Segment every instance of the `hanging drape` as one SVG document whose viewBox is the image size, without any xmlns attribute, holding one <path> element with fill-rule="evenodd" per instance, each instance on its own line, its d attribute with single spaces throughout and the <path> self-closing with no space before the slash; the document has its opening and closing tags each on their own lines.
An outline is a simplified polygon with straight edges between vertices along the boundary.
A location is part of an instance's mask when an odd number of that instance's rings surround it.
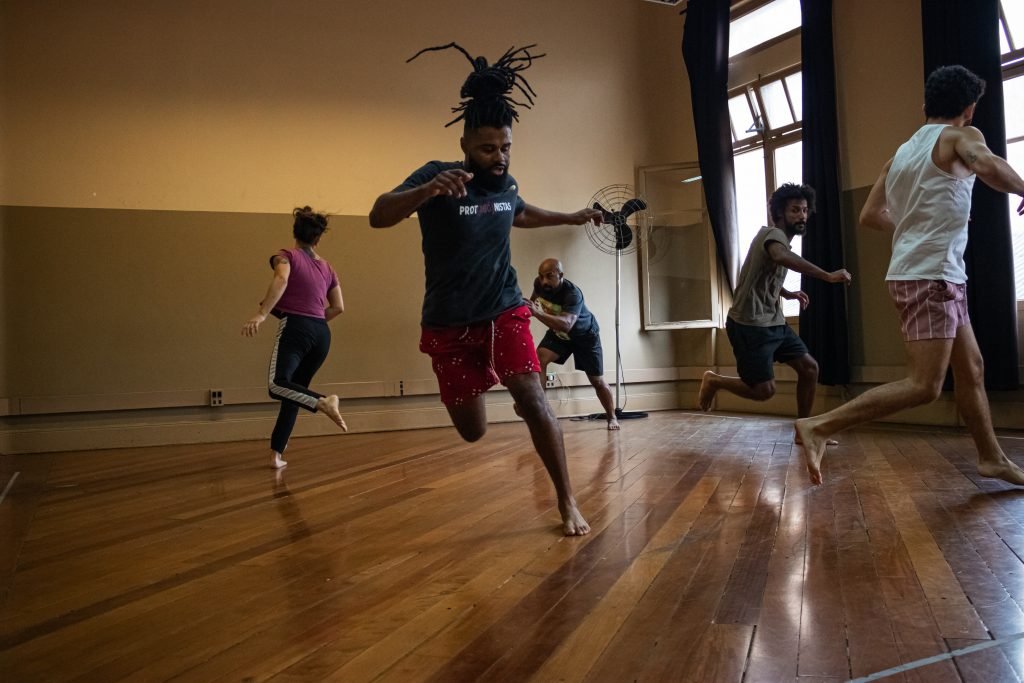
<svg viewBox="0 0 1024 683">
<path fill-rule="evenodd" d="M 725 269 L 730 288 L 735 287 L 739 266 L 737 219 L 732 143 L 728 105 L 728 53 L 730 0 L 690 0 L 687 6 L 682 45 L 684 61 L 689 76 L 699 162 L 707 207 L 719 259 Z"/>
<path fill-rule="evenodd" d="M 1016 389 L 1019 383 L 1016 325 L 1016 301 L 1012 241 L 1006 195 L 992 190 L 979 180 L 974 186 L 968 244 L 965 256 L 968 279 L 968 306 L 972 324 L 985 364 L 985 386 L 991 389 Z M 972 124 L 981 130 L 990 149 L 1002 158 L 1006 157 L 1006 139 L 998 20 L 999 0 L 921 0 L 925 77 L 939 66 L 961 64 L 987 81 L 986 92 L 978 104 Z"/>
<path fill-rule="evenodd" d="M 802 26 L 801 33 L 803 108 L 802 148 L 804 181 L 815 189 L 817 197 L 815 214 L 810 218 L 802 246 L 802 257 L 829 272 L 845 267 L 841 220 L 836 85 L 833 49 L 832 0 L 801 0 Z M 809 296 L 812 305 L 800 312 L 800 335 L 819 364 L 819 383 L 827 385 L 849 384 L 848 327 L 845 287 L 804 276 L 801 287 Z"/>
</svg>

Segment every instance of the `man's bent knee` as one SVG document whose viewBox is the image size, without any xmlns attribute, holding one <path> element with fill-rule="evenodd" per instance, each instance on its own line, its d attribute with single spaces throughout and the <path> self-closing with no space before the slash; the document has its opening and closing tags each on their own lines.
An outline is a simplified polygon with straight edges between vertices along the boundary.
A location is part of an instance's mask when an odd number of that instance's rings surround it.
<svg viewBox="0 0 1024 683">
<path fill-rule="evenodd" d="M 462 425 L 456 424 L 455 426 L 459 434 L 464 441 L 471 443 L 478 441 L 486 434 L 486 424 L 480 425 Z"/>
<path fill-rule="evenodd" d="M 916 405 L 924 405 L 935 401 L 940 397 L 942 389 L 942 382 L 927 382 L 925 383 L 915 383 L 913 397 Z"/>
<path fill-rule="evenodd" d="M 763 401 L 767 401 L 775 395 L 776 391 L 775 381 L 771 380 L 769 381 L 750 386 L 754 400 Z"/>
<path fill-rule="evenodd" d="M 816 360 L 809 356 L 804 356 L 796 365 L 795 369 L 800 377 L 806 379 L 815 380 L 816 382 L 819 372 L 819 366 Z"/>
</svg>

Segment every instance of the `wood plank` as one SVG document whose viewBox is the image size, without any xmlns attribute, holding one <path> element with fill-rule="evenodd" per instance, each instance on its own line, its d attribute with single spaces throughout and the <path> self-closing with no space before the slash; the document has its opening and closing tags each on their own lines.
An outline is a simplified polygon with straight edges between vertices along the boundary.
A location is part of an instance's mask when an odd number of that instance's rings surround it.
<svg viewBox="0 0 1024 683">
<path fill-rule="evenodd" d="M 279 477 L 265 466 L 265 443 L 212 444 L 24 456 L 16 465 L 37 468 L 0 507 L 0 569 L 6 568 L 7 599 L 0 604 L 0 667 L 6 680 L 87 681 L 325 680 L 386 682 L 440 680 L 620 681 L 625 680 L 838 681 L 1024 631 L 1024 494 L 976 476 L 973 447 L 963 431 L 873 425 L 848 431 L 826 461 L 828 484 L 811 488 L 792 444 L 792 421 L 748 415 L 735 417 L 678 412 L 657 413 L 612 435 L 598 423 L 561 421 L 577 498 L 594 529 L 588 538 L 566 539 L 560 535 L 552 486 L 521 424 L 492 425 L 485 440 L 466 445 L 449 429 L 297 439 Z M 890 681 L 1018 680 L 1024 672 L 1024 641 L 1012 641 L 995 648 L 905 672 Z M 1024 440 L 1007 440 L 1008 453 L 1024 460 Z M 10 471 L 16 460 L 0 457 L 0 473 Z"/>
</svg>

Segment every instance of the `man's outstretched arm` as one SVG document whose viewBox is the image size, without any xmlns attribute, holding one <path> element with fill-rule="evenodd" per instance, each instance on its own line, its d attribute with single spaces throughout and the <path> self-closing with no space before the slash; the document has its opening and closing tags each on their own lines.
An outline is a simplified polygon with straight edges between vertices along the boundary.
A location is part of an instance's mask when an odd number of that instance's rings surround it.
<svg viewBox="0 0 1024 683">
<path fill-rule="evenodd" d="M 976 128 L 968 126 L 961 129 L 955 145 L 956 153 L 963 161 L 986 185 L 998 191 L 1022 196 L 1022 201 L 1016 212 L 1024 216 L 1024 179 L 1003 159 L 992 152 L 986 144 L 982 133 Z"/>
<path fill-rule="evenodd" d="M 789 269 L 830 283 L 849 283 L 852 279 L 851 274 L 844 269 L 828 272 L 792 252 L 787 246 L 777 241 L 771 241 L 766 248 L 772 261 Z"/>
<path fill-rule="evenodd" d="M 439 173 L 428 182 L 408 190 L 385 193 L 378 197 L 369 215 L 370 226 L 376 228 L 385 228 L 393 226 L 411 215 L 426 201 L 436 196 L 445 195 L 460 197 L 466 197 L 465 184 L 473 178 L 472 174 L 460 169 L 450 169 Z"/>
<path fill-rule="evenodd" d="M 598 209 L 585 209 L 572 213 L 565 213 L 549 211 L 526 203 L 524 210 L 517 214 L 513 222 L 514 227 L 527 228 L 534 228 L 561 225 L 582 225 L 589 222 L 600 224 L 603 215 Z"/>
</svg>

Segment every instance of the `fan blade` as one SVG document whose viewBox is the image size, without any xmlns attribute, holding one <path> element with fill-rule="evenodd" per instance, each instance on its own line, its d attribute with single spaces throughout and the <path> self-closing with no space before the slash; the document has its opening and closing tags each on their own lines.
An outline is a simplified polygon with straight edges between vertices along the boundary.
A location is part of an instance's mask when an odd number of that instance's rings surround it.
<svg viewBox="0 0 1024 683">
<path fill-rule="evenodd" d="M 630 226 L 626 224 L 615 225 L 616 243 L 616 249 L 621 250 L 626 248 L 631 244 L 633 237 L 633 232 Z"/>
<path fill-rule="evenodd" d="M 629 216 L 636 211 L 646 210 L 648 207 L 647 203 L 643 200 L 638 198 L 634 198 L 625 202 L 619 212 L 624 218 Z"/>
<path fill-rule="evenodd" d="M 601 206 L 598 202 L 594 202 L 592 209 L 593 208 L 602 212 L 603 218 L 603 222 L 611 225 L 614 221 L 614 214 L 608 211 Z"/>
</svg>

